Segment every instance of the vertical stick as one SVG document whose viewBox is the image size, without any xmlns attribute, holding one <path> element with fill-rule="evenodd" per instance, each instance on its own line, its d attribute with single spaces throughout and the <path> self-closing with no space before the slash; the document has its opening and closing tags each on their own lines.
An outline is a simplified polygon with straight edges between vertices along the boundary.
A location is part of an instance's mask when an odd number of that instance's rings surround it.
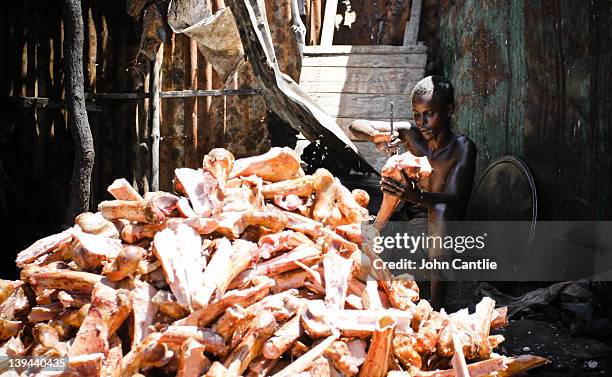
<svg viewBox="0 0 612 377">
<path fill-rule="evenodd" d="M 411 12 L 408 24 L 406 26 L 404 37 L 403 46 L 416 45 L 419 31 L 420 23 L 420 17 L 422 4 L 422 0 L 412 0 Z"/>
<path fill-rule="evenodd" d="M 189 133 L 192 139 L 190 145 L 186 148 L 187 160 L 187 164 L 192 167 L 198 165 L 198 147 L 199 143 L 198 136 L 198 97 L 193 97 L 188 107 L 191 111 L 187 114 L 191 114 L 191 129 Z M 190 44 L 189 48 L 190 54 L 190 88 L 193 90 L 197 90 L 197 78 L 198 56 L 197 43 L 194 39 L 190 39 Z M 189 138 L 186 138 L 187 142 L 189 143 Z"/>
<path fill-rule="evenodd" d="M 323 21 L 323 27 L 321 39 L 321 46 L 332 46 L 333 42 L 333 38 L 335 26 L 335 18 L 338 4 L 338 0 L 327 0 L 325 10 Z"/>
<path fill-rule="evenodd" d="M 321 31 L 321 0 L 311 0 L 309 8 L 309 20 L 310 28 L 309 41 L 309 45 L 315 45 L 319 44 L 320 37 Z"/>
<path fill-rule="evenodd" d="M 80 0 L 65 0 L 63 4 L 64 32 L 64 49 L 66 101 L 68 112 L 68 119 L 72 136 L 74 140 L 74 161 L 71 182 L 69 206 L 66 215 L 65 224 L 72 224 L 76 215 L 89 209 L 90 193 L 90 185 L 95 155 L 91 130 L 89 124 L 84 95 L 83 54 L 84 30 Z"/>
<path fill-rule="evenodd" d="M 150 86 L 149 90 L 150 96 L 150 102 L 151 136 L 151 191 L 159 191 L 159 162 L 160 124 L 160 116 L 161 102 L 160 98 L 161 84 L 161 71 L 163 59 L 163 42 L 160 46 L 154 61 L 152 71 L 150 75 Z"/>
<path fill-rule="evenodd" d="M 300 58 L 301 60 L 303 57 L 303 50 L 305 45 L 306 29 L 301 19 L 300 10 L 300 5 L 297 3 L 301 0 L 291 0 L 291 6 L 292 28 L 297 42 Z M 302 4 L 303 7 L 303 1 Z"/>
</svg>

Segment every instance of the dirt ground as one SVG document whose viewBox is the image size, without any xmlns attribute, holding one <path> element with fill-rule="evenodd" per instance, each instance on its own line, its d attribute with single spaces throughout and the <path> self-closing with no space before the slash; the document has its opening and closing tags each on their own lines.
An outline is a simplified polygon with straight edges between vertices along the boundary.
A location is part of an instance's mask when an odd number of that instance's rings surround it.
<svg viewBox="0 0 612 377">
<path fill-rule="evenodd" d="M 569 336 L 566 329 L 561 326 L 546 322 L 526 319 L 513 321 L 512 319 L 507 327 L 494 332 L 503 335 L 506 339 L 498 351 L 505 355 L 531 354 L 547 358 L 551 363 L 528 373 L 529 376 L 554 377 L 561 376 L 612 376 L 612 349 L 607 345 L 596 340 Z"/>
</svg>

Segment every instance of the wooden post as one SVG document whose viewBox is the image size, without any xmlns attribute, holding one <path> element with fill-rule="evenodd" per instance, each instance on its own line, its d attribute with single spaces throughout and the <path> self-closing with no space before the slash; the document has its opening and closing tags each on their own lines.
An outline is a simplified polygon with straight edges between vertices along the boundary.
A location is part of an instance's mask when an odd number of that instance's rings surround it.
<svg viewBox="0 0 612 377">
<path fill-rule="evenodd" d="M 297 3 L 301 0 L 291 0 L 291 6 L 292 28 L 297 42 L 300 58 L 300 60 L 303 59 L 303 50 L 305 45 L 306 29 L 302 21 L 300 11 L 300 5 Z"/>
<path fill-rule="evenodd" d="M 188 107 L 191 111 L 187 114 L 191 116 L 191 130 L 187 134 L 192 136 L 191 144 L 186 150 L 187 154 L 188 154 L 186 159 L 189 166 L 196 166 L 195 164 L 200 165 L 202 161 L 198 161 L 198 147 L 199 143 L 198 136 L 198 106 L 197 104 L 198 100 L 196 96 L 190 102 Z M 197 77 L 198 55 L 197 43 L 194 39 L 190 39 L 190 86 L 192 90 L 197 90 Z M 189 143 L 189 137 L 185 140 Z"/>
<path fill-rule="evenodd" d="M 309 30 L 310 28 L 309 37 L 309 45 L 317 45 L 320 43 L 321 25 L 321 0 L 312 0 L 309 4 Z"/>
<path fill-rule="evenodd" d="M 416 45 L 418 37 L 420 24 L 420 19 L 422 3 L 422 0 L 412 0 L 411 12 L 409 21 L 406 27 L 404 35 L 403 46 L 407 46 Z"/>
<path fill-rule="evenodd" d="M 323 21 L 323 27 L 321 39 L 321 46 L 332 46 L 333 42 L 333 38 L 335 26 L 335 18 L 338 4 L 338 0 L 327 0 L 325 10 Z"/>
<path fill-rule="evenodd" d="M 149 107 L 151 127 L 151 172 L 150 185 L 151 191 L 159 191 L 159 169 L 160 163 L 159 159 L 160 129 L 160 117 L 161 101 L 160 97 L 161 85 L 161 72 L 163 60 L 163 42 L 160 46 L 152 66 L 152 71 L 150 75 L 149 89 L 150 101 Z"/>
<path fill-rule="evenodd" d="M 68 120 L 74 144 L 74 158 L 68 209 L 66 215 L 65 224 L 72 224 L 76 215 L 89 210 L 90 194 L 90 185 L 95 155 L 92 135 L 87 115 L 84 92 L 83 56 L 84 30 L 80 0 L 65 0 L 63 4 L 64 32 L 64 51 L 66 103 L 68 111 Z"/>
</svg>

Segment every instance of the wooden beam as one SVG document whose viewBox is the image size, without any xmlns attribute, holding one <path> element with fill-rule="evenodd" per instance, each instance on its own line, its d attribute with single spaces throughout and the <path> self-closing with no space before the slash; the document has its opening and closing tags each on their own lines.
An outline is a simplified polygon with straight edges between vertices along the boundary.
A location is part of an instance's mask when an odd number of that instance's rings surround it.
<svg viewBox="0 0 612 377">
<path fill-rule="evenodd" d="M 325 46 L 321 45 L 322 46 L 306 46 L 304 50 L 304 55 L 317 55 L 340 54 L 356 53 L 357 54 L 375 54 L 379 55 L 384 54 L 395 54 L 414 53 L 427 54 L 427 47 L 423 45 L 409 46 L 399 46 L 377 45 L 362 46 L 344 45 Z"/>
<path fill-rule="evenodd" d="M 363 54 L 353 54 L 339 55 L 305 56 L 302 62 L 303 67 L 309 66 L 322 67 L 355 67 L 378 68 L 424 68 L 426 64 L 427 58 L 427 54 L 391 54 L 385 55 Z"/>
<path fill-rule="evenodd" d="M 320 43 L 321 25 L 321 0 L 310 0 L 309 5 L 309 41 L 308 45 L 316 45 Z"/>
<path fill-rule="evenodd" d="M 6 97 L 10 102 L 19 107 L 23 108 L 50 109 L 65 109 L 67 108 L 65 100 L 61 100 L 53 99 L 45 97 L 22 97 L 10 96 Z M 101 112 L 103 108 L 96 104 L 88 101 L 86 104 L 86 110 L 94 112 Z"/>
<path fill-rule="evenodd" d="M 159 154 L 161 105 L 160 96 L 162 81 L 161 81 L 163 57 L 163 42 L 160 46 L 152 66 L 152 71 L 150 75 L 149 91 L 150 95 L 150 102 L 149 106 L 151 138 L 151 176 L 150 183 L 151 191 L 159 191 Z"/>
<path fill-rule="evenodd" d="M 411 12 L 409 21 L 406 27 L 404 35 L 403 46 L 412 46 L 417 45 L 418 33 L 419 35 L 420 21 L 422 4 L 422 0 L 412 0 Z"/>
<path fill-rule="evenodd" d="M 335 27 L 335 18 L 337 10 L 338 4 L 338 0 L 327 0 L 326 3 L 323 21 L 323 24 L 321 40 L 321 46 L 332 46 L 333 42 L 333 38 Z"/>
</svg>

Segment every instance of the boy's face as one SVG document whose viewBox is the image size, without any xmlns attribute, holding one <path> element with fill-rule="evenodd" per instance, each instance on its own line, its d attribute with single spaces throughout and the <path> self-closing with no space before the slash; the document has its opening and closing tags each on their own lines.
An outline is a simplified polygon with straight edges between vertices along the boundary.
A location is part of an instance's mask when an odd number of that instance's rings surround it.
<svg viewBox="0 0 612 377">
<path fill-rule="evenodd" d="M 435 96 L 429 99 L 421 96 L 415 96 L 412 101 L 412 108 L 414 120 L 418 129 L 426 140 L 432 139 L 442 131 L 450 126 L 450 113 L 452 110 L 452 105 L 448 106 L 442 106 L 436 101 Z"/>
</svg>

